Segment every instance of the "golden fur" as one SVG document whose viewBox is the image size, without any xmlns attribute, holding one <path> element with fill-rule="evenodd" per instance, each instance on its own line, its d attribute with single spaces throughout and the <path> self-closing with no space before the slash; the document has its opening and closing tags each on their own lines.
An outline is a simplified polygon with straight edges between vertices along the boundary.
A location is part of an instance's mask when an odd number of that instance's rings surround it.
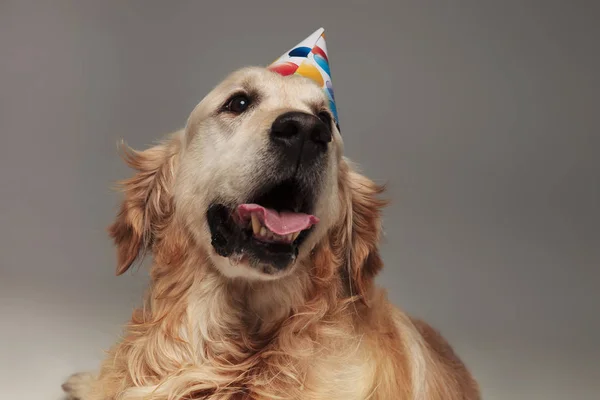
<svg viewBox="0 0 600 400">
<path fill-rule="evenodd" d="M 143 307 L 134 312 L 122 339 L 111 349 L 98 374 L 76 373 L 62 386 L 71 398 L 83 400 L 199 399 L 214 400 L 255 399 L 400 400 L 407 399 L 479 400 L 478 385 L 444 339 L 427 324 L 411 318 L 389 303 L 383 290 L 374 284 L 374 278 L 383 266 L 378 250 L 383 189 L 361 174 L 342 156 L 342 139 L 336 129 L 326 179 L 327 187 L 320 194 L 317 210 L 321 223 L 301 250 L 299 257 L 291 271 L 274 279 L 261 279 L 237 262 L 217 256 L 212 249 L 203 211 L 213 193 L 242 199 L 248 184 L 265 167 L 251 157 L 264 145 L 263 129 L 280 113 L 289 109 L 310 112 L 326 103 L 322 93 L 310 81 L 296 77 L 282 77 L 260 68 L 246 68 L 231 75 L 199 104 L 190 117 L 186 128 L 170 136 L 166 141 L 142 152 L 127 150 L 124 157 L 136 175 L 122 183 L 125 198 L 116 219 L 109 230 L 118 252 L 117 274 L 123 274 L 144 251 L 152 253 L 151 284 Z M 249 86 L 261 92 L 264 100 L 247 120 L 224 119 L 213 112 L 230 92 Z"/>
</svg>

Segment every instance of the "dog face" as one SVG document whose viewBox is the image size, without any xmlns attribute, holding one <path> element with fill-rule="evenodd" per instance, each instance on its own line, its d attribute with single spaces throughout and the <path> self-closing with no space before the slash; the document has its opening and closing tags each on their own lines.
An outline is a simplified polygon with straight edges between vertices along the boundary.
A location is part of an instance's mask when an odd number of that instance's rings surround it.
<svg viewBox="0 0 600 400">
<path fill-rule="evenodd" d="M 204 98 L 191 114 L 185 134 L 185 144 L 175 182 L 175 208 L 198 242 L 211 246 L 210 253 L 215 265 L 227 276 L 244 276 L 269 279 L 289 273 L 299 257 L 303 258 L 339 216 L 337 173 L 341 157 L 342 141 L 327 105 L 327 98 L 321 89 L 308 79 L 296 76 L 284 77 L 262 68 L 248 68 L 233 73 Z"/>
<path fill-rule="evenodd" d="M 119 214 L 109 230 L 118 248 L 119 262 L 117 273 L 124 273 L 144 249 L 151 249 L 155 256 L 160 253 L 164 264 L 175 264 L 173 253 L 180 247 L 179 257 L 188 258 L 197 253 L 208 254 L 212 264 L 226 277 L 270 280 L 291 274 L 305 261 L 318 257 L 329 271 L 345 265 L 358 292 L 381 267 L 377 249 L 379 234 L 379 212 L 384 203 L 376 197 L 383 189 L 353 170 L 342 154 L 343 146 L 339 131 L 332 118 L 325 93 L 314 82 L 299 76 L 281 76 L 264 68 L 246 68 L 233 73 L 208 94 L 194 109 L 184 130 L 174 134 L 163 143 L 142 152 L 128 151 L 125 160 L 138 172 L 123 183 L 125 197 Z M 185 245 L 173 243 L 176 236 L 185 236 Z"/>
</svg>

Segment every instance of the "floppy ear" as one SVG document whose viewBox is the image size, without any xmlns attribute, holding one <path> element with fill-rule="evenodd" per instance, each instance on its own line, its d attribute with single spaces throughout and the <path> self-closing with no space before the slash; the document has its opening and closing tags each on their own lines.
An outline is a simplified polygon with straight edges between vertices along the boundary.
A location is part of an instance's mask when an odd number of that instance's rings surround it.
<svg viewBox="0 0 600 400">
<path fill-rule="evenodd" d="M 344 198 L 345 208 L 342 231 L 340 236 L 345 255 L 341 255 L 346 261 L 346 271 L 350 284 L 350 294 L 359 295 L 362 302 L 368 305 L 368 295 L 376 274 L 383 268 L 383 263 L 379 253 L 378 245 L 381 237 L 381 211 L 387 205 L 387 201 L 380 198 L 380 194 L 384 192 L 385 187 L 377 184 L 354 170 L 345 160 L 340 171 L 340 192 Z"/>
<path fill-rule="evenodd" d="M 125 196 L 116 219 L 108 230 L 117 248 L 118 262 L 116 273 L 120 275 L 127 271 L 139 255 L 150 247 L 156 236 L 167 224 L 173 212 L 173 206 L 171 188 L 177 157 L 181 144 L 179 138 L 174 135 L 168 140 L 144 151 L 135 151 L 122 144 L 123 157 L 126 163 L 137 172 L 134 176 L 119 183 Z"/>
</svg>

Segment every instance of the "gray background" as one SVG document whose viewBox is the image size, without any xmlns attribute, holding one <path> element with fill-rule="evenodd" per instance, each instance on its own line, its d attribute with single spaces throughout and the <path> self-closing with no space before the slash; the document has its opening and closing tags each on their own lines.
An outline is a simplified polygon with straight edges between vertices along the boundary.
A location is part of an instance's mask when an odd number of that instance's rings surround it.
<svg viewBox="0 0 600 400">
<path fill-rule="evenodd" d="M 347 155 L 362 164 L 367 175 L 381 182 L 389 181 L 392 204 L 385 216 L 386 241 L 382 249 L 388 266 L 380 279 L 395 303 L 437 326 L 457 349 L 481 383 L 486 399 L 597 399 L 600 388 L 599 260 L 600 193 L 599 2 L 515 1 L 312 2 L 254 1 L 190 2 L 126 1 L 0 1 L 0 362 L 0 399 L 59 399 L 62 379 L 72 372 L 95 367 L 141 297 L 146 280 L 144 270 L 114 278 L 115 254 L 105 232 L 119 200 L 110 185 L 129 174 L 117 156 L 116 141 L 122 137 L 135 147 L 145 147 L 183 124 L 192 108 L 226 73 L 248 64 L 265 65 L 319 27 L 325 26 Z"/>
</svg>

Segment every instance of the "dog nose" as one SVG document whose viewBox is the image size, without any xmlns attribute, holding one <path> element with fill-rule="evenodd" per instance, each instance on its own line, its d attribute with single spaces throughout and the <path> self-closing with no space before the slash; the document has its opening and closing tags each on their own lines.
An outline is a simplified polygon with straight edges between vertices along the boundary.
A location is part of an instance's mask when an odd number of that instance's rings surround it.
<svg viewBox="0 0 600 400">
<path fill-rule="evenodd" d="M 328 143 L 332 140 L 331 127 L 327 126 L 322 120 L 314 115 L 302 112 L 287 112 L 277 117 L 273 123 L 271 129 L 271 140 L 278 144 L 291 148 L 298 148 L 298 151 L 325 152 Z"/>
</svg>

